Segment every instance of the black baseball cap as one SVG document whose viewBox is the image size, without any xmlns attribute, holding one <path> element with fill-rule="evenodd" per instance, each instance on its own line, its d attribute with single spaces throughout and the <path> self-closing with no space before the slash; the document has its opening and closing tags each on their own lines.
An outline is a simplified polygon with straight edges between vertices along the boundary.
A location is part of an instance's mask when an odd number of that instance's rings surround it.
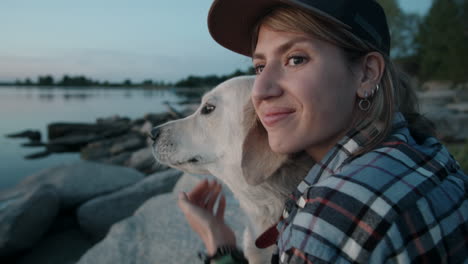
<svg viewBox="0 0 468 264">
<path fill-rule="evenodd" d="M 208 16 L 208 27 L 213 39 L 226 48 L 246 56 L 251 56 L 252 30 L 259 20 L 276 7 L 282 5 L 287 5 L 296 7 L 313 12 L 320 16 L 324 16 L 346 27 L 349 31 L 362 40 L 366 41 L 378 50 L 387 55 L 390 55 L 390 36 L 385 13 L 382 7 L 374 0 L 214 0 L 210 9 Z"/>
</svg>

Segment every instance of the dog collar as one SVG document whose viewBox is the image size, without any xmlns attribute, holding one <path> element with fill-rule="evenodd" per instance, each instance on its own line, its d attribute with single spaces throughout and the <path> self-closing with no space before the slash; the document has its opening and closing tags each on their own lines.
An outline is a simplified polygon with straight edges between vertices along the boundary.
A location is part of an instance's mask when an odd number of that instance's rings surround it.
<svg viewBox="0 0 468 264">
<path fill-rule="evenodd" d="M 271 246 L 275 244 L 276 244 L 279 234 L 277 227 L 277 225 L 279 221 L 284 220 L 282 216 L 277 223 L 276 223 L 270 227 L 265 231 L 256 239 L 255 244 L 257 248 L 263 249 Z"/>
</svg>

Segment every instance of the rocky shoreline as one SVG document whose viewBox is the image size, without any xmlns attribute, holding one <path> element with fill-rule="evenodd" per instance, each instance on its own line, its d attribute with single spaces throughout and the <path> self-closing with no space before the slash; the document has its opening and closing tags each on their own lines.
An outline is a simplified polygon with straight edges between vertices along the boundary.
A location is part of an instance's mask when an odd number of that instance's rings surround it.
<svg viewBox="0 0 468 264">
<path fill-rule="evenodd" d="M 54 153 L 75 152 L 79 152 L 82 159 L 108 164 L 119 165 L 134 168 L 146 174 L 147 175 L 156 171 L 164 168 L 155 163 L 151 153 L 150 142 L 147 135 L 153 127 L 168 121 L 184 117 L 193 112 L 196 106 L 191 104 L 182 112 L 177 111 L 172 107 L 167 105 L 169 111 L 156 114 L 152 113 L 144 115 L 143 117 L 132 120 L 128 118 L 124 117 L 115 116 L 107 118 L 100 118 L 94 123 L 70 123 L 62 122 L 49 124 L 47 128 L 48 140 L 43 142 L 41 132 L 34 130 L 27 130 L 6 135 L 11 138 L 28 138 L 30 141 L 22 145 L 25 147 L 30 147 L 41 148 L 42 150 L 32 154 L 25 156 L 25 159 L 35 159 L 45 157 Z"/>
<path fill-rule="evenodd" d="M 146 137 L 152 127 L 193 113 L 194 106 L 185 111 L 179 113 L 170 107 L 166 113 L 149 114 L 135 120 L 119 117 L 99 119 L 94 124 L 80 123 L 56 123 L 48 125 L 48 141 L 43 143 L 39 131 L 25 131 L 8 136 L 30 138 L 29 146 L 39 146 L 46 149 L 26 158 L 37 158 L 59 152 L 80 152 L 81 161 L 44 170 L 25 178 L 14 188 L 0 192 L 0 263 L 47 263 L 51 264 L 66 263 L 197 263 L 196 252 L 202 249 L 200 241 L 188 226 L 176 205 L 176 194 L 182 190 L 189 190 L 199 181 L 199 177 L 184 175 L 179 171 L 157 164 L 153 158 L 150 140 Z M 419 94 L 422 112 L 437 125 L 439 137 L 448 142 L 466 141 L 468 137 L 468 90 L 429 90 Z M 234 228 L 240 239 L 244 217 L 232 195 L 228 194 L 227 220 Z"/>
<path fill-rule="evenodd" d="M 42 142 L 40 132 L 29 130 L 8 135 L 10 137 L 22 137 L 31 139 L 27 145 L 46 149 L 25 158 L 40 158 L 54 153 L 69 152 L 80 152 L 81 161 L 44 170 L 27 177 L 14 187 L 0 192 L 0 263 L 77 263 L 81 256 L 105 237 L 112 225 L 131 216 L 145 201 L 166 193 L 170 193 L 183 172 L 168 168 L 156 162 L 152 154 L 151 143 L 147 136 L 151 128 L 165 122 L 183 117 L 193 112 L 196 106 L 188 106 L 185 111 L 179 112 L 168 106 L 168 112 L 156 114 L 147 114 L 141 118 L 133 120 L 116 116 L 98 120 L 94 123 L 55 123 L 48 125 L 48 142 Z M 175 200 L 166 206 L 172 210 L 176 210 Z M 158 221 L 156 216 L 152 221 Z M 104 263 L 91 261 L 90 263 Z"/>
</svg>

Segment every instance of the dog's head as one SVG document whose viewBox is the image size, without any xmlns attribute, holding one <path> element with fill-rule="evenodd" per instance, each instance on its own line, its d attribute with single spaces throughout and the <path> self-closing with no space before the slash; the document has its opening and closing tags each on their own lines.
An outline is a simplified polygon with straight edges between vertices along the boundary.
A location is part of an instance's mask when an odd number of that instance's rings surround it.
<svg viewBox="0 0 468 264">
<path fill-rule="evenodd" d="M 250 95 L 254 80 L 252 76 L 233 78 L 219 85 L 203 97 L 199 108 L 191 115 L 185 118 L 169 122 L 154 128 L 151 133 L 154 140 L 153 153 L 156 159 L 161 163 L 193 174 L 212 174 L 218 177 L 223 177 L 232 168 L 242 168 L 242 173 L 247 183 L 254 185 L 259 184 L 271 176 L 286 163 L 288 163 L 288 156 L 275 153 L 271 151 L 268 142 L 267 134 L 257 117 L 250 99 Z"/>
</svg>

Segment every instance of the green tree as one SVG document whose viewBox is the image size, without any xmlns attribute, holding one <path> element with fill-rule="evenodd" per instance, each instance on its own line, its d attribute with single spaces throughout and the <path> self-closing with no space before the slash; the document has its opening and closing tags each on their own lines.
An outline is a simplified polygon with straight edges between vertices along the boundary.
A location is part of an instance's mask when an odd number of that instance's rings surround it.
<svg viewBox="0 0 468 264">
<path fill-rule="evenodd" d="M 44 85 L 49 86 L 54 85 L 54 79 L 51 75 L 47 75 L 45 76 L 39 76 L 38 79 L 38 85 Z"/>
<path fill-rule="evenodd" d="M 420 76 L 423 80 L 432 79 L 449 80 L 457 82 L 468 82 L 468 30 L 467 23 L 468 1 L 464 0 L 434 0 L 433 4 L 424 20 L 421 24 L 417 41 L 419 47 L 418 54 L 420 62 Z"/>
<path fill-rule="evenodd" d="M 126 79 L 125 81 L 124 79 L 123 85 L 126 86 L 132 86 L 132 81 L 130 79 Z"/>
<path fill-rule="evenodd" d="M 400 7 L 397 0 L 377 0 L 381 5 L 385 11 L 387 17 L 387 21 L 389 26 L 391 38 L 391 46 L 392 48 L 391 53 L 393 57 L 407 57 L 413 55 L 416 51 L 414 47 L 414 40 L 417 33 L 420 19 L 419 15 L 413 14 L 408 14 L 403 11 Z"/>
</svg>

